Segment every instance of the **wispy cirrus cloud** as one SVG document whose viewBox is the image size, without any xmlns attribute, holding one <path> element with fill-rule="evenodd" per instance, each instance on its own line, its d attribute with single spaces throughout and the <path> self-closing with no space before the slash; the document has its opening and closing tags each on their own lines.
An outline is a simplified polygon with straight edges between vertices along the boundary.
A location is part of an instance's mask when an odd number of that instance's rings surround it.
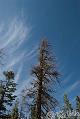
<svg viewBox="0 0 80 119">
<path fill-rule="evenodd" d="M 4 49 L 5 54 L 8 55 L 9 55 L 8 58 L 7 65 L 6 63 L 6 68 L 12 67 L 13 66 L 17 63 L 24 57 L 25 53 L 22 48 L 20 53 L 15 52 L 18 51 L 20 47 L 24 42 L 28 40 L 30 30 L 28 26 L 27 25 L 26 23 L 21 20 L 17 18 L 15 18 L 13 19 L 6 25 L 6 23 L 4 23 L 0 24 L 0 49 Z M 17 55 L 14 55 L 15 54 Z"/>
<path fill-rule="evenodd" d="M 7 63 L 6 68 L 7 69 L 9 69 L 14 66 L 18 63 L 24 58 L 25 54 L 25 52 L 24 52 L 19 55 L 12 58 L 14 59 L 10 58 L 12 59 Z"/>
<path fill-rule="evenodd" d="M 22 81 L 21 87 L 20 85 L 19 89 L 16 91 L 16 95 L 18 95 L 19 96 L 23 90 L 23 89 L 30 88 L 31 84 L 30 82 L 32 79 L 31 75 L 30 77 L 27 78 L 29 79 Z"/>
<path fill-rule="evenodd" d="M 70 93 L 76 89 L 79 84 L 80 86 L 80 81 L 79 80 L 73 83 L 73 84 L 68 87 L 64 93 L 64 94 L 67 93 L 69 94 Z"/>
<path fill-rule="evenodd" d="M 25 57 L 29 59 L 27 60 L 29 60 L 35 56 L 36 56 L 38 47 L 37 46 L 33 48 L 30 52 L 26 53 Z"/>
<path fill-rule="evenodd" d="M 35 47 L 30 47 L 30 49 L 27 49 L 27 46 L 26 48 L 25 45 L 26 42 L 26 46 L 28 45 L 26 41 L 28 41 L 30 36 L 30 31 L 31 29 L 21 20 L 16 18 L 12 20 L 9 24 L 5 25 L 5 23 L 1 24 L 0 27 L 0 49 L 4 49 L 4 50 L 6 54 L 6 62 L 5 66 L 1 69 L 2 73 L 4 70 L 14 70 L 15 74 L 15 82 L 17 83 L 19 81 L 20 77 L 24 77 L 22 76 L 22 72 L 25 72 L 24 68 L 25 64 L 27 67 L 27 63 L 26 60 L 28 60 L 28 61 L 32 59 L 36 54 L 37 52 L 37 48 L 38 48 L 36 44 L 35 43 Z M 25 82 L 28 86 L 30 78 L 28 78 L 29 80 L 24 79 L 24 80 L 20 89 L 23 89 Z M 25 76 L 25 73 L 24 74 Z"/>
<path fill-rule="evenodd" d="M 6 69 L 10 69 L 11 67 L 15 67 L 14 66 L 22 61 L 23 61 L 23 63 L 28 60 L 29 60 L 35 56 L 36 56 L 37 52 L 36 54 L 37 50 L 36 52 L 37 48 L 36 46 L 35 48 L 27 52 L 28 51 L 24 51 L 16 56 L 12 58 L 11 59 L 7 64 L 6 67 Z"/>
<path fill-rule="evenodd" d="M 21 65 L 18 69 L 18 70 L 15 76 L 15 82 L 17 83 L 20 78 L 20 76 L 22 71 L 23 65 Z"/>
<path fill-rule="evenodd" d="M 10 22 L 12 23 L 9 23 L 5 28 L 5 22 L 3 26 L 1 23 L 0 27 L 1 25 L 1 29 L 0 32 L 5 32 L 3 34 L 5 35 L 0 36 L 0 41 L 1 43 L 0 48 L 3 49 L 1 48 L 6 48 L 11 45 L 11 46 L 16 45 L 17 45 L 17 49 L 23 42 L 25 42 L 23 41 L 28 39 L 28 35 L 30 31 L 29 27 L 26 25 L 25 24 L 23 21 L 19 20 L 16 18 L 15 19 Z M 6 31 L 5 29 L 6 27 Z"/>
<path fill-rule="evenodd" d="M 62 82 L 64 84 L 68 84 L 66 83 L 70 82 L 70 80 L 71 80 L 74 73 L 72 72 L 66 76 Z"/>
</svg>

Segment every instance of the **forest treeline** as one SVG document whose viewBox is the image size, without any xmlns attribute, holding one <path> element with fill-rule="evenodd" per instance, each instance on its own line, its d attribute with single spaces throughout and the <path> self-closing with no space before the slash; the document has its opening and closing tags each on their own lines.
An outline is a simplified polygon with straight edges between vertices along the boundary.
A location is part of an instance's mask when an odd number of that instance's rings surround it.
<svg viewBox="0 0 80 119">
<path fill-rule="evenodd" d="M 15 82 L 15 75 L 14 71 L 5 71 L 3 72 L 4 78 L 0 79 L 0 119 L 53 119 L 51 118 L 46 116 L 49 111 L 54 111 L 59 105 L 58 99 L 55 98 L 55 94 L 56 94 L 55 90 L 57 82 L 59 84 L 60 82 L 59 77 L 60 79 L 60 74 L 56 66 L 56 59 L 51 48 L 51 46 L 48 42 L 47 40 L 43 39 L 40 44 L 38 51 L 38 61 L 36 65 L 32 67 L 31 75 L 33 76 L 33 80 L 31 81 L 30 88 L 24 87 L 24 89 L 22 91 L 20 96 L 17 96 L 15 92 L 17 89 L 17 85 Z M 64 105 L 61 110 L 66 114 L 66 118 L 69 119 L 70 119 L 67 112 L 72 111 L 74 110 L 74 109 L 69 100 L 67 95 L 65 94 L 63 98 L 64 100 Z M 75 109 L 78 112 L 80 112 L 80 99 L 77 95 L 76 100 L 76 105 Z M 74 119 L 77 119 L 77 116 L 75 116 Z M 54 117 L 57 119 L 58 119 L 58 117 Z"/>
</svg>

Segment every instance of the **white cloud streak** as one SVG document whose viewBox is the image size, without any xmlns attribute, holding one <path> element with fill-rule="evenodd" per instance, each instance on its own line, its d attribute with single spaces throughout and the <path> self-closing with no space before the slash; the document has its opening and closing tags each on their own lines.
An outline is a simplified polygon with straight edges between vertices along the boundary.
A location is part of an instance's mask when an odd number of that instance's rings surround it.
<svg viewBox="0 0 80 119">
<path fill-rule="evenodd" d="M 20 63 L 20 61 L 24 58 L 25 54 L 24 51 L 21 55 L 20 53 L 20 56 L 17 56 L 15 57 L 9 62 L 8 63 L 6 66 L 6 69 L 9 69 L 14 66 L 18 63 Z"/>
<path fill-rule="evenodd" d="M 29 60 L 35 56 L 36 54 L 37 47 L 35 47 L 35 48 L 30 51 L 31 52 L 26 53 L 26 51 L 15 57 L 9 62 L 8 63 L 6 66 L 6 70 L 7 68 L 8 70 L 12 67 L 16 65 L 16 64 L 21 62 L 22 59 L 23 63 L 25 62 L 23 61 Z"/>
<path fill-rule="evenodd" d="M 15 76 L 15 82 L 17 83 L 20 78 L 21 73 L 22 71 L 23 65 L 21 65 L 18 69 L 17 74 Z"/>
<path fill-rule="evenodd" d="M 69 74 L 69 76 L 68 74 L 66 78 L 63 78 L 65 79 L 61 82 L 64 84 L 66 84 L 71 80 L 74 73 L 73 72 Z"/>
<path fill-rule="evenodd" d="M 68 94 L 75 90 L 78 85 L 80 85 L 80 81 L 77 81 L 74 83 L 69 87 L 67 89 L 65 93 L 69 93 Z"/>
<path fill-rule="evenodd" d="M 21 47 L 22 43 L 24 47 L 24 45 L 25 41 L 29 39 L 30 28 L 29 30 L 28 26 L 24 25 L 26 24 L 22 22 L 24 21 L 19 20 L 18 21 L 16 17 L 15 19 L 10 22 L 12 23 L 9 23 L 5 28 L 5 24 L 1 25 L 0 26 L 1 26 L 0 29 L 0 49 L 4 49 L 6 52 L 7 54 L 8 52 L 9 57 L 7 57 L 7 62 L 3 70 L 12 70 L 15 66 L 16 68 L 16 72 L 17 72 L 15 76 L 15 82 L 17 83 L 20 78 L 21 74 L 23 69 L 24 63 L 26 60 L 30 60 L 31 59 L 36 55 L 37 47 L 30 48 L 31 50 L 28 49 L 27 51 L 27 48 L 21 49 Z M 20 89 L 17 92 L 19 93 L 26 85 L 29 86 L 29 84 L 31 77 L 30 78 L 26 80 L 26 78 L 21 85 Z M 16 67 L 17 66 L 19 67 Z"/>
<path fill-rule="evenodd" d="M 6 69 L 8 69 L 12 67 L 18 63 L 23 59 L 26 59 L 23 57 L 27 57 L 27 59 L 31 57 L 32 56 L 34 56 L 36 48 L 35 48 L 31 50 L 27 53 L 27 49 L 24 50 L 26 51 L 22 51 L 15 55 L 14 54 L 17 49 L 18 51 L 20 47 L 27 39 L 28 41 L 30 31 L 29 27 L 26 25 L 25 24 L 23 21 L 19 20 L 16 18 L 12 20 L 7 26 L 7 28 L 5 28 L 5 24 L 1 24 L 0 31 L 1 33 L 2 31 L 3 35 L 0 35 L 0 49 L 5 49 L 5 51 L 9 54 L 10 58 L 10 61 L 8 56 L 8 61 L 6 67 Z M 11 55 L 13 55 L 12 57 L 11 59 Z"/>
<path fill-rule="evenodd" d="M 29 59 L 27 60 L 29 60 L 34 57 L 37 53 L 37 51 L 38 47 L 33 48 L 29 53 L 26 53 L 25 57 Z"/>
<path fill-rule="evenodd" d="M 22 81 L 21 87 L 16 91 L 16 95 L 22 94 L 21 93 L 21 91 L 26 88 L 28 88 L 29 89 L 31 85 L 30 82 L 32 79 L 32 77 L 30 77 L 26 80 Z"/>
<path fill-rule="evenodd" d="M 7 29 L 3 36 L 2 35 L 0 39 L 1 45 L 0 46 L 1 50 L 3 48 L 5 48 L 11 45 L 16 44 L 18 48 L 20 46 L 23 41 L 24 43 L 25 38 L 27 38 L 29 33 L 29 29 L 23 22 L 16 19 L 12 20 L 12 21 L 7 27 Z M 2 29 L 4 27 L 0 28 Z M 1 31 L 3 30 L 0 30 Z"/>
</svg>

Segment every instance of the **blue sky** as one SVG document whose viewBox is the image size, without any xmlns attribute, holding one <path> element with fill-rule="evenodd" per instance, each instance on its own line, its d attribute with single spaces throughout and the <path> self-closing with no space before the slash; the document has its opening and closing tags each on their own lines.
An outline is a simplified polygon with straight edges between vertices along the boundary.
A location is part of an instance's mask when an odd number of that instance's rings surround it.
<svg viewBox="0 0 80 119">
<path fill-rule="evenodd" d="M 79 89 L 80 91 L 80 38 L 80 1 L 78 0 L 0 0 L 0 48 L 4 48 L 4 51 L 6 55 L 4 58 L 5 65 L 0 67 L 1 73 L 4 69 L 9 70 L 13 69 L 16 75 L 15 79 L 18 84 L 18 92 L 26 85 L 28 86 L 30 79 L 31 79 L 30 72 L 33 65 L 36 64 L 37 58 L 36 60 L 37 50 L 38 46 L 42 37 L 46 37 L 48 40 L 52 45 L 57 58 L 57 62 L 58 68 L 62 76 L 60 77 L 61 85 L 57 91 L 57 97 L 59 97 L 59 101 L 62 102 L 62 97 L 64 93 L 68 93 L 69 96 L 72 102 L 74 102 L 75 96 L 80 94 Z"/>
</svg>

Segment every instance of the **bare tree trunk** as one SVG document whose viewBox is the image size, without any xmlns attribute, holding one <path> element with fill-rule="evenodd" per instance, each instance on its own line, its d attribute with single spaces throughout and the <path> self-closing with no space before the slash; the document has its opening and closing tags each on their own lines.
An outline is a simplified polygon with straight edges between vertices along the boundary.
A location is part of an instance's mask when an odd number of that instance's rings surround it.
<svg viewBox="0 0 80 119">
<path fill-rule="evenodd" d="M 37 119 L 41 119 L 41 99 L 42 87 L 42 79 L 39 83 L 38 95 L 37 100 Z"/>
<path fill-rule="evenodd" d="M 53 84 L 58 81 L 57 80 L 57 79 L 59 75 L 59 74 L 56 69 L 55 62 L 55 57 L 53 57 L 51 52 L 49 52 L 48 42 L 45 40 L 44 39 L 41 43 L 39 50 L 39 54 L 38 58 L 39 62 L 38 60 L 38 65 L 34 66 L 32 70 L 32 75 L 37 78 L 33 81 L 35 82 L 32 82 L 32 87 L 27 94 L 27 96 L 33 99 L 33 102 L 31 103 L 35 103 L 33 105 L 35 104 L 36 108 L 34 112 L 36 115 L 36 119 L 42 119 L 40 118 L 45 117 L 47 112 L 51 109 L 55 108 L 58 104 L 58 102 L 51 93 L 53 93 L 54 89 L 53 89 L 52 85 Z M 52 82 L 52 84 L 50 83 Z"/>
</svg>

